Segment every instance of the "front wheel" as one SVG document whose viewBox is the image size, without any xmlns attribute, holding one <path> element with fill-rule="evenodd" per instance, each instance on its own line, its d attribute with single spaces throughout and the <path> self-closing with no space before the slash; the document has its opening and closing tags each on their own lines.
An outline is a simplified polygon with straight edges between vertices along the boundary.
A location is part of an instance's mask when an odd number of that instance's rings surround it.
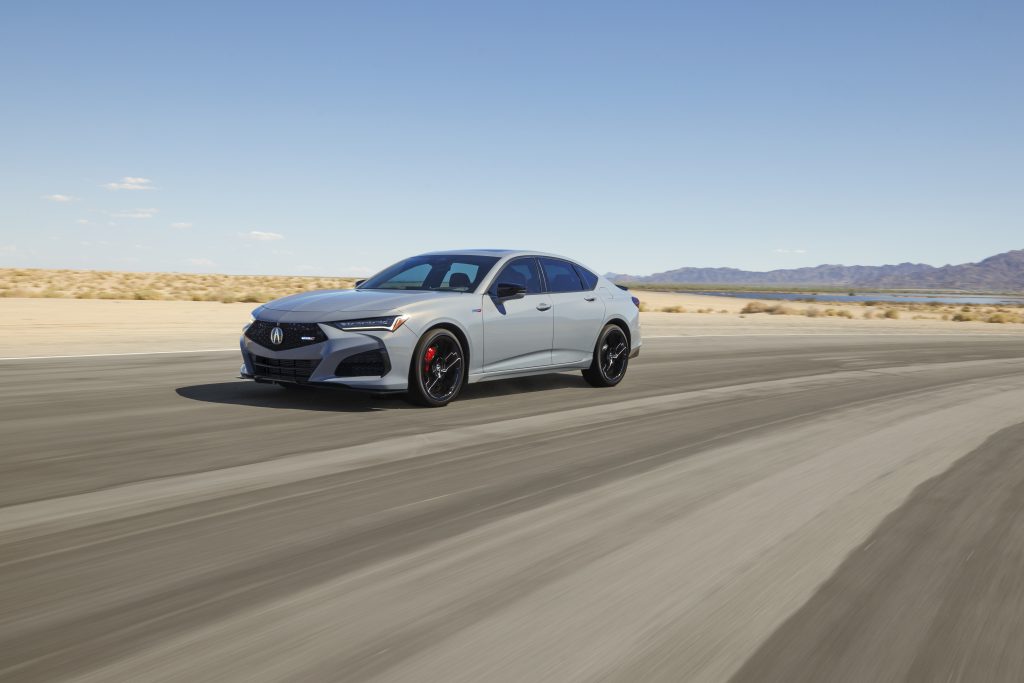
<svg viewBox="0 0 1024 683">
<path fill-rule="evenodd" d="M 409 376 L 408 396 L 411 401 L 419 405 L 430 407 L 440 407 L 446 405 L 457 396 L 463 386 L 465 374 L 465 356 L 461 343 L 452 333 L 444 329 L 435 329 L 427 332 L 418 343 L 413 358 Z"/>
<path fill-rule="evenodd" d="M 611 387 L 617 385 L 625 375 L 629 361 L 630 347 L 627 337 L 622 328 L 614 324 L 608 324 L 603 329 L 596 344 L 592 362 L 590 367 L 582 371 L 584 379 L 591 385 L 597 387 Z"/>
</svg>

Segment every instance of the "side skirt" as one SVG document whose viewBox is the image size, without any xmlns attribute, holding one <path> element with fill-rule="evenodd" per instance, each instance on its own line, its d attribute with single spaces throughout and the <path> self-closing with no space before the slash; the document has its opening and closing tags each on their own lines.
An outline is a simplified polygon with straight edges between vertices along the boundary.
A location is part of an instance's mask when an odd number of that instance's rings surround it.
<svg viewBox="0 0 1024 683">
<path fill-rule="evenodd" d="M 539 375 L 573 371 L 584 369 L 590 366 L 590 360 L 585 363 L 575 363 L 529 368 L 496 372 L 482 372 L 474 374 L 470 374 L 467 378 L 467 382 L 470 384 L 495 380 Z"/>
</svg>

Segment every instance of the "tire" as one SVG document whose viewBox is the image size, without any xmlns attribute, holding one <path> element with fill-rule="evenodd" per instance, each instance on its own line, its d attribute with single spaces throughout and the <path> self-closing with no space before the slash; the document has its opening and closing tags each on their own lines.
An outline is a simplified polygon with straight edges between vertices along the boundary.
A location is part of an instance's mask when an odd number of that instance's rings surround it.
<svg viewBox="0 0 1024 683">
<path fill-rule="evenodd" d="M 595 347 L 592 362 L 590 367 L 582 371 L 584 379 L 592 386 L 601 388 L 616 386 L 625 375 L 628 366 L 630 349 L 628 338 L 622 328 L 615 324 L 608 324 L 602 330 Z"/>
<path fill-rule="evenodd" d="M 414 352 L 409 374 L 409 384 L 407 396 L 412 403 L 427 407 L 441 407 L 446 405 L 457 397 L 465 383 L 466 369 L 464 349 L 456 336 L 444 328 L 436 328 L 425 333 L 418 343 Z"/>
</svg>

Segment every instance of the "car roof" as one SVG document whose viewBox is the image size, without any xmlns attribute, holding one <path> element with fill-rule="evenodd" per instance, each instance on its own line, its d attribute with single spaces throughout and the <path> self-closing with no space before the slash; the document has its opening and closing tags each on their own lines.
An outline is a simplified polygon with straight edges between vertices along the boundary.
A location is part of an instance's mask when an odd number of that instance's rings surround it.
<svg viewBox="0 0 1024 683">
<path fill-rule="evenodd" d="M 540 251 L 528 250 L 500 249 L 463 249 L 459 250 L 447 250 L 432 252 L 424 255 L 462 255 L 485 256 L 493 256 L 501 258 L 505 258 L 523 256 L 543 256 L 561 259 L 573 262 L 577 262 L 576 260 L 560 255 Z"/>
</svg>

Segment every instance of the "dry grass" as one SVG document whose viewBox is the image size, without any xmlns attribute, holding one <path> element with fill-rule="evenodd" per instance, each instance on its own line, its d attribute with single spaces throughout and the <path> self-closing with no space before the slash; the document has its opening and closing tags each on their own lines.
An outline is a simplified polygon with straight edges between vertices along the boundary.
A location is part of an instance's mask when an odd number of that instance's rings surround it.
<svg viewBox="0 0 1024 683">
<path fill-rule="evenodd" d="M 793 308 L 784 304 L 776 303 L 769 304 L 761 301 L 752 301 L 741 310 L 741 314 L 766 313 L 772 315 L 804 315 L 806 311 Z"/>
<path fill-rule="evenodd" d="M 0 269 L 0 297 L 69 298 L 88 299 L 216 301 L 225 303 L 242 302 L 261 303 L 293 293 L 322 289 L 343 289 L 352 287 L 357 278 L 305 276 L 248 276 L 209 274 L 156 273 L 135 273 L 129 272 L 31 269 L 9 269 Z"/>
<path fill-rule="evenodd" d="M 939 320 L 959 322 L 979 322 L 1001 324 L 1013 323 L 1024 324 L 1024 306 L 1002 306 L 995 308 L 985 305 L 959 305 L 955 306 L 938 303 L 886 303 L 883 308 L 879 302 L 864 302 L 861 315 L 863 319 L 873 319 L 892 320 L 900 319 L 904 313 L 911 313 L 911 320 Z M 812 318 L 833 317 L 853 319 L 857 304 L 822 309 L 816 306 L 804 308 L 796 308 L 780 303 L 771 303 L 763 301 L 751 301 L 742 308 L 741 315 L 763 313 L 771 315 L 801 315 Z"/>
</svg>

